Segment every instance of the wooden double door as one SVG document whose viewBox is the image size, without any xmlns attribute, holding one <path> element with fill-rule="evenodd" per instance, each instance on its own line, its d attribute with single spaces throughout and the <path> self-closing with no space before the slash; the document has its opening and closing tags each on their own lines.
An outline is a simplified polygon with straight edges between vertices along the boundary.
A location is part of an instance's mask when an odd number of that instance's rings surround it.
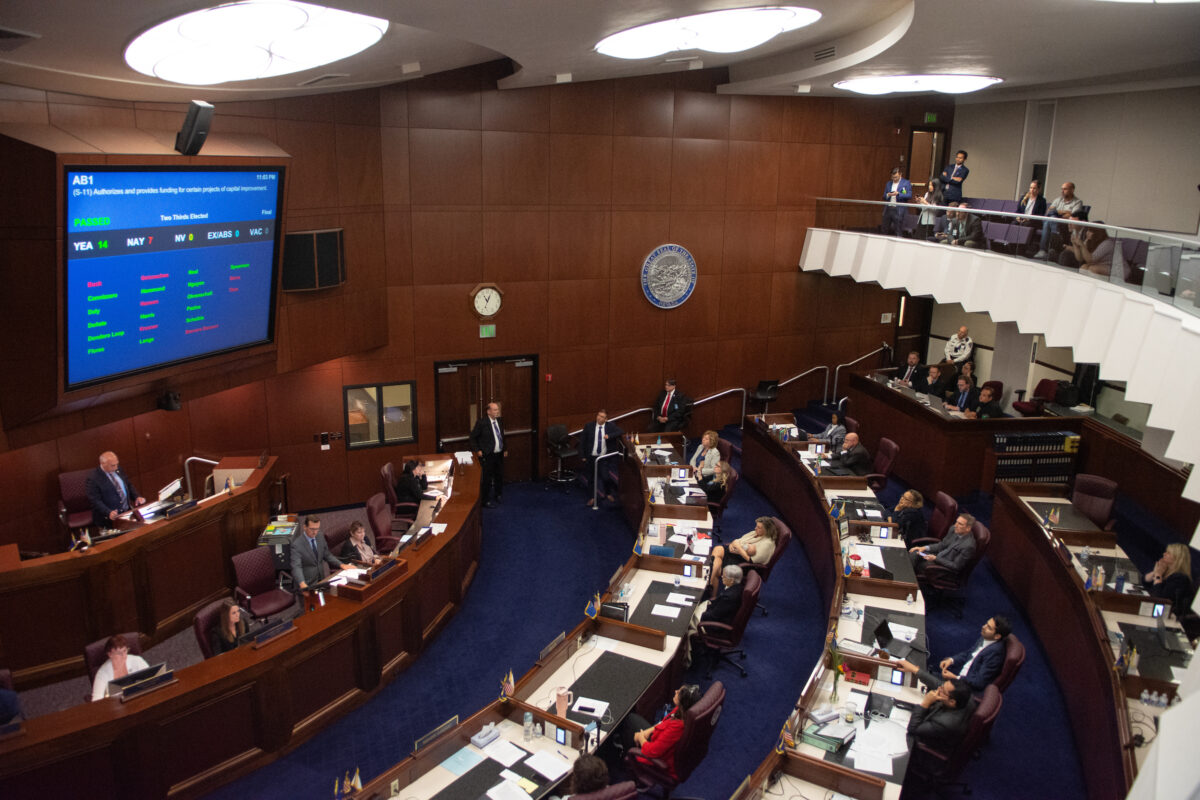
<svg viewBox="0 0 1200 800">
<path fill-rule="evenodd" d="M 460 360 L 435 363 L 436 432 L 439 452 L 469 450 L 468 438 L 476 420 L 485 415 L 488 402 L 500 402 L 504 426 L 504 437 L 508 456 L 505 466 L 505 481 L 534 479 L 538 474 L 539 465 L 538 396 L 538 355 L 522 355 L 475 360 Z"/>
</svg>

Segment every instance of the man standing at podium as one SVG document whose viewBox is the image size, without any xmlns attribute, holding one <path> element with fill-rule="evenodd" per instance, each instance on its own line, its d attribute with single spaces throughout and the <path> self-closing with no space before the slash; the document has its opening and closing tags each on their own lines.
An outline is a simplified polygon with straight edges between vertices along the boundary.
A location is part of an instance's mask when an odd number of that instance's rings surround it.
<svg viewBox="0 0 1200 800">
<path fill-rule="evenodd" d="M 93 510 L 93 524 L 102 529 L 109 527 L 118 515 L 146 502 L 133 486 L 124 471 L 120 469 L 118 457 L 114 452 L 108 451 L 100 455 L 98 468 L 88 475 L 85 484 L 85 491 Z"/>
<path fill-rule="evenodd" d="M 339 559 L 332 554 L 324 537 L 320 535 L 321 519 L 315 515 L 307 515 L 304 526 L 300 533 L 293 537 L 290 548 L 290 562 L 292 578 L 296 587 L 302 590 L 322 579 L 322 564 L 326 564 L 331 572 L 347 568 Z"/>
<path fill-rule="evenodd" d="M 504 446 L 503 425 L 499 403 L 492 402 L 487 405 L 486 415 L 478 419 L 469 437 L 472 450 L 480 460 L 482 469 L 480 492 L 480 498 L 485 507 L 493 507 L 502 501 L 503 475 L 503 465 L 507 452 Z"/>
</svg>

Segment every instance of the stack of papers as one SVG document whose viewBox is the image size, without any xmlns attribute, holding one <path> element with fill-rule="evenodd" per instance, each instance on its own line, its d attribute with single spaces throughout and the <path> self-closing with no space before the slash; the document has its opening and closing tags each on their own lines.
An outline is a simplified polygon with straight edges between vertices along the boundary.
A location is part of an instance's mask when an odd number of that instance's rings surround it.
<svg viewBox="0 0 1200 800">
<path fill-rule="evenodd" d="M 678 606 L 663 604 L 655 604 L 652 609 L 652 615 L 665 617 L 673 619 L 677 618 L 680 610 Z"/>
<path fill-rule="evenodd" d="M 712 545 L 712 539 L 695 539 L 692 543 L 692 551 L 697 556 L 705 557 L 709 555 Z"/>
<path fill-rule="evenodd" d="M 690 605 L 694 602 L 691 596 L 680 593 L 670 592 L 666 599 L 667 603 L 679 605 Z"/>
<path fill-rule="evenodd" d="M 511 767 L 527 754 L 525 750 L 502 738 L 498 738 L 483 748 L 483 752 L 489 757 L 507 767 Z"/>
<path fill-rule="evenodd" d="M 886 569 L 880 546 L 857 544 L 853 546 L 855 553 L 859 555 L 862 559 L 870 564 L 878 566 Z"/>
</svg>

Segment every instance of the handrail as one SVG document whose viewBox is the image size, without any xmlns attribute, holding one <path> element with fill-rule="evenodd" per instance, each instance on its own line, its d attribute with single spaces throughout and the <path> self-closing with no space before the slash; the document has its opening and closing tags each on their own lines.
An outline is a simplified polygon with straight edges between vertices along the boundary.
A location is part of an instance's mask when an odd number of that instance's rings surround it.
<svg viewBox="0 0 1200 800">
<path fill-rule="evenodd" d="M 187 483 L 188 495 L 189 499 L 197 499 L 194 494 L 189 466 L 193 462 L 199 462 L 215 466 L 220 462 L 212 460 L 196 456 L 186 458 L 183 465 L 185 476 Z"/>
<path fill-rule="evenodd" d="M 847 363 L 837 365 L 834 373 L 833 390 L 833 397 L 836 406 L 838 401 L 836 394 L 837 385 L 841 368 L 851 366 L 881 352 L 888 351 L 892 349 L 889 345 L 883 343 L 880 348 L 863 355 Z"/>
<path fill-rule="evenodd" d="M 456 442 L 469 441 L 469 435 L 448 437 L 439 439 L 439 450 L 443 444 Z M 502 436 L 507 437 L 510 435 L 519 435 L 533 433 L 535 429 L 529 428 L 523 429 L 514 429 L 502 431 Z"/>
<path fill-rule="evenodd" d="M 816 366 L 785 380 L 779 383 L 779 389 L 813 372 L 820 370 L 824 370 L 825 374 L 825 379 L 822 397 L 822 404 L 827 403 L 827 398 L 829 386 L 829 368 L 828 365 Z"/>
<path fill-rule="evenodd" d="M 599 483 L 598 479 L 600 463 L 603 459 L 624 454 L 622 449 L 618 448 L 595 458 L 593 464 L 593 479 L 592 483 L 593 489 L 593 496 L 592 511 L 600 511 L 599 492 Z"/>
<path fill-rule="evenodd" d="M 967 205 L 966 212 L 975 214 L 1035 220 L 1042 222 L 1048 221 L 1076 226 L 1128 232 L 1141 239 L 1154 240 L 1158 243 L 1194 248 L 1198 245 L 1196 241 L 1149 231 L 1115 225 L 1110 223 L 1073 220 L 1060 216 L 1043 216 L 1026 214 L 1021 212 L 1004 212 L 978 208 Z M 842 203 L 887 207 L 892 205 L 886 201 L 877 201 L 842 198 L 816 197 L 815 200 Z M 915 203 L 899 204 L 919 210 L 962 211 L 961 207 L 955 207 Z"/>
<path fill-rule="evenodd" d="M 741 392 L 742 397 L 742 404 L 741 413 L 739 419 L 739 428 L 743 428 L 746 415 L 746 408 L 748 392 L 745 388 L 731 388 L 693 402 L 693 407 L 695 407 L 729 394 Z"/>
</svg>

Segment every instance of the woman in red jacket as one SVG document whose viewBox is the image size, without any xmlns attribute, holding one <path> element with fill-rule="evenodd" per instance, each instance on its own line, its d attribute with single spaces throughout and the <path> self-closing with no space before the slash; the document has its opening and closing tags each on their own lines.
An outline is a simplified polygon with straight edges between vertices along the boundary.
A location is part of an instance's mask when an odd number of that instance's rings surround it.
<svg viewBox="0 0 1200 800">
<path fill-rule="evenodd" d="M 636 714 L 630 714 L 625 723 L 625 742 L 627 750 L 636 747 L 640 748 L 639 762 L 648 763 L 654 758 L 665 762 L 667 770 L 673 777 L 678 778 L 675 769 L 675 748 L 682 735 L 684 724 L 683 718 L 686 711 L 699 701 L 702 695 L 699 686 L 695 684 L 685 684 L 676 691 L 674 697 L 674 707 L 666 717 L 656 725 L 650 725 L 648 721 Z"/>
</svg>

